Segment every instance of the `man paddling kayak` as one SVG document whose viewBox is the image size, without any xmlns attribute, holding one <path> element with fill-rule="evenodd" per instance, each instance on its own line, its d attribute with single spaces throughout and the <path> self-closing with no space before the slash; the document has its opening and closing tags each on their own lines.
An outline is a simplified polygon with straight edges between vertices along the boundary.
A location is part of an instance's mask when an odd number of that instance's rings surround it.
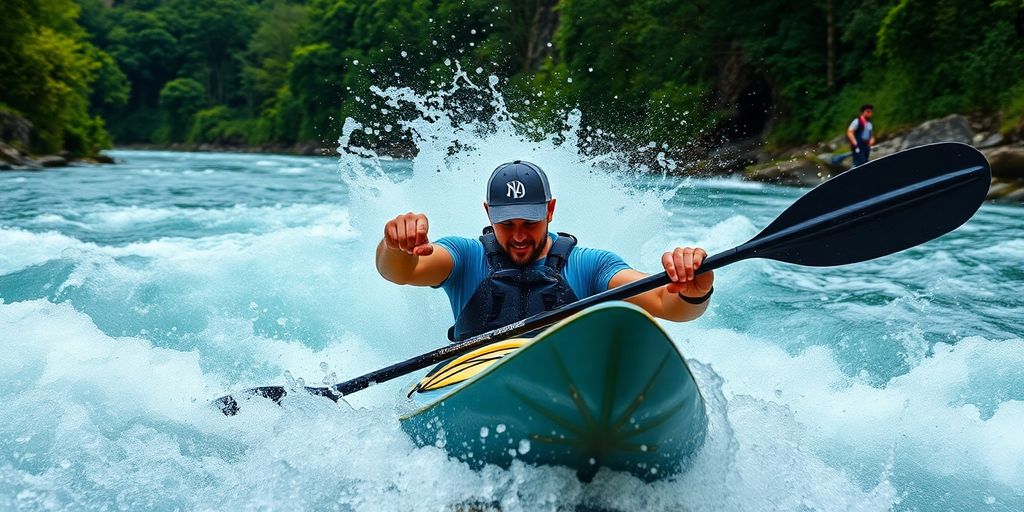
<svg viewBox="0 0 1024 512">
<path fill-rule="evenodd" d="M 448 236 L 431 243 L 428 238 L 429 224 L 427 216 L 419 212 L 402 214 L 387 222 L 376 255 L 377 269 L 386 280 L 403 285 L 440 287 L 447 293 L 456 319 L 448 338 L 458 341 L 641 279 L 648 275 L 631 268 L 617 255 L 608 251 L 576 246 L 575 236 L 548 232 L 557 201 L 552 198 L 546 175 L 536 164 L 518 160 L 498 166 L 490 176 L 484 208 L 491 224 L 478 239 Z M 673 282 L 627 299 L 655 316 L 674 321 L 688 321 L 703 315 L 713 290 L 713 272 L 693 276 L 708 254 L 701 248 L 678 247 L 663 254 L 662 265 Z"/>
<path fill-rule="evenodd" d="M 971 218 L 986 198 L 991 185 L 991 169 L 985 157 L 971 146 L 959 143 L 937 143 L 905 150 L 868 163 L 855 173 L 846 173 L 823 183 L 800 198 L 755 237 L 742 244 L 700 261 L 700 271 L 705 273 L 736 262 L 757 258 L 813 267 L 829 267 L 866 261 L 914 247 L 951 231 Z M 341 397 L 483 347 L 510 336 L 515 336 L 591 310 L 603 302 L 626 299 L 680 282 L 674 262 L 671 277 L 668 270 L 591 296 L 557 310 L 544 312 L 505 327 L 486 332 L 455 345 L 448 345 L 328 387 L 305 387 L 306 392 L 338 401 Z M 379 258 L 387 259 L 387 253 L 402 250 L 416 256 L 408 267 L 415 269 L 420 265 L 419 258 L 433 254 L 435 247 L 427 248 L 425 222 L 421 241 L 418 218 L 412 229 L 417 234 L 413 244 L 409 245 L 407 222 L 402 222 L 403 236 L 399 238 L 396 223 L 392 243 L 399 243 L 398 249 L 388 249 L 384 241 Z M 279 404 L 289 391 L 283 386 L 270 385 L 247 389 L 245 395 L 268 398 Z M 214 404 L 227 416 L 239 413 L 239 403 L 232 394 L 215 399 Z M 507 182 L 509 198 L 526 193 L 518 184 Z M 546 222 L 551 221 L 553 205 L 545 206 Z M 407 276 L 402 282 L 411 283 L 414 273 L 407 270 Z M 450 268 L 441 273 L 454 274 L 454 256 Z M 400 240 L 405 240 L 406 248 L 401 249 Z M 447 277 L 436 278 L 443 284 Z M 712 291 L 709 282 L 706 295 Z"/>
</svg>

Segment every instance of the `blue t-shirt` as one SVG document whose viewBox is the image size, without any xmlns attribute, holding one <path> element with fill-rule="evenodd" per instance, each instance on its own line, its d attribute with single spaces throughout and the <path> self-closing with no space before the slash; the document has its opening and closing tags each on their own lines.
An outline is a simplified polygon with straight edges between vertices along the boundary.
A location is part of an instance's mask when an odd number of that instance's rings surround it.
<svg viewBox="0 0 1024 512">
<path fill-rule="evenodd" d="M 488 273 L 485 250 L 480 240 L 461 237 L 444 237 L 434 242 L 447 250 L 452 257 L 454 265 L 450 274 L 440 286 L 447 294 L 454 314 L 456 318 Z M 609 251 L 576 246 L 571 252 L 562 272 L 565 279 L 577 297 L 581 299 L 607 290 L 611 278 L 620 271 L 631 268 L 617 255 Z M 533 266 L 544 265 L 544 257 L 533 263 Z M 558 238 L 556 234 L 549 233 L 553 241 Z"/>
</svg>

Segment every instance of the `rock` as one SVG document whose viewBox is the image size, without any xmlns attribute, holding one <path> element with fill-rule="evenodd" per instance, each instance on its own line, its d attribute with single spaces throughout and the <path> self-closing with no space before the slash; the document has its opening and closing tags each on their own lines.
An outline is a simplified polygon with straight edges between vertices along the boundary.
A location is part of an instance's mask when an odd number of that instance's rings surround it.
<svg viewBox="0 0 1024 512">
<path fill-rule="evenodd" d="M 68 160 L 62 156 L 54 155 L 50 155 L 48 156 L 43 156 L 36 160 L 36 162 L 39 166 L 46 167 L 63 167 L 68 165 Z"/>
<path fill-rule="evenodd" d="M 896 137 L 877 144 L 871 150 L 870 158 L 873 159 L 884 157 L 904 149 L 904 137 Z"/>
<path fill-rule="evenodd" d="M 98 153 L 92 158 L 96 163 L 105 164 L 112 164 L 116 163 L 114 158 L 106 154 Z"/>
<path fill-rule="evenodd" d="M 849 142 L 844 131 L 844 133 L 837 136 L 831 140 L 826 143 L 826 147 L 833 152 L 843 152 L 848 150 L 849 146 Z"/>
<path fill-rule="evenodd" d="M 0 142 L 9 142 L 24 148 L 28 148 L 30 141 L 30 137 L 33 124 L 29 121 L 13 113 L 9 112 L 0 111 Z"/>
<path fill-rule="evenodd" d="M 959 142 L 971 144 L 974 134 L 967 119 L 960 115 L 954 114 L 940 119 L 927 121 L 913 130 L 904 137 L 900 150 L 937 142 Z"/>
<path fill-rule="evenodd" d="M 19 151 L 15 148 L 6 144 L 0 143 L 0 161 L 17 165 L 22 159 Z"/>
<path fill-rule="evenodd" d="M 1013 186 L 1008 182 L 997 179 L 993 179 L 986 197 L 986 199 L 996 199 L 1001 197 L 1014 190 Z"/>
<path fill-rule="evenodd" d="M 766 182 L 777 182 L 781 177 L 783 172 L 781 167 L 776 162 L 771 162 L 769 163 L 752 166 L 744 170 L 744 176 L 748 179 Z"/>
<path fill-rule="evenodd" d="M 983 152 L 990 164 L 992 171 L 994 177 L 1018 179 L 1024 179 L 1024 147 L 1018 146 L 1003 146 L 984 151 Z"/>
<path fill-rule="evenodd" d="M 0 161 L 0 171 L 6 171 L 14 169 L 12 168 L 14 167 L 10 164 L 5 162 Z"/>
<path fill-rule="evenodd" d="M 725 144 L 715 149 L 709 153 L 708 159 L 717 163 L 718 168 L 722 171 L 739 171 L 750 165 L 755 164 L 758 160 L 758 154 L 763 144 L 761 140 L 755 137 L 731 142 Z"/>
<path fill-rule="evenodd" d="M 844 153 L 822 153 L 814 156 L 819 161 L 825 164 L 830 166 L 835 165 L 840 165 L 845 159 L 849 158 L 849 155 Z"/>
<path fill-rule="evenodd" d="M 993 178 L 989 191 L 985 199 L 1012 202 L 1024 202 L 1024 179 L 1015 179 Z"/>
<path fill-rule="evenodd" d="M 35 160 L 25 157 L 18 163 L 14 165 L 14 169 L 19 170 L 38 171 L 44 168 Z"/>
<path fill-rule="evenodd" d="M 748 179 L 794 185 L 811 186 L 816 185 L 830 178 L 834 173 L 825 163 L 813 157 L 801 157 L 788 160 L 772 162 L 748 167 L 743 173 Z"/>
<path fill-rule="evenodd" d="M 973 138 L 972 143 L 977 149 L 986 149 L 1000 145 L 1004 143 L 1004 136 L 1000 133 L 997 132 L 993 134 L 978 134 Z"/>
<path fill-rule="evenodd" d="M 1010 192 L 999 199 L 1006 201 L 1020 202 L 1024 202 L 1024 182 L 1019 182 L 1017 188 L 1011 192 Z"/>
</svg>

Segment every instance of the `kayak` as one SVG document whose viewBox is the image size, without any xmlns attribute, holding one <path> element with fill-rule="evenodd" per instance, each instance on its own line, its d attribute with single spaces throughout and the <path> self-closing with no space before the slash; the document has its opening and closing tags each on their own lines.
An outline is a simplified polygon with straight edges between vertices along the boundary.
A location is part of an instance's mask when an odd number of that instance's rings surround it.
<svg viewBox="0 0 1024 512">
<path fill-rule="evenodd" d="M 649 482 L 684 471 L 694 453 L 703 445 L 707 424 L 704 398 L 686 362 L 670 338 L 646 311 L 625 302 L 612 302 L 591 307 L 552 326 L 532 339 L 515 339 L 494 343 L 439 365 L 407 391 L 414 410 L 400 418 L 403 428 L 419 446 L 440 446 L 451 456 L 479 469 L 488 463 L 507 468 L 517 459 L 529 464 L 564 466 L 574 469 L 583 481 L 591 479 L 600 467 L 629 472 Z"/>
</svg>

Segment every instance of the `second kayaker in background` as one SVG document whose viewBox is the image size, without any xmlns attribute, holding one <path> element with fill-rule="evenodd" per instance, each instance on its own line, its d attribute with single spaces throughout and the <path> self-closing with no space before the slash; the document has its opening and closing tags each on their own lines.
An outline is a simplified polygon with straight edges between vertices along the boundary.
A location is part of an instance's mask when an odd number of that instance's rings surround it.
<svg viewBox="0 0 1024 512">
<path fill-rule="evenodd" d="M 490 176 L 484 208 L 491 222 L 478 239 L 448 236 L 431 243 L 428 238 L 429 223 L 425 214 L 412 212 L 400 215 L 387 222 L 376 255 L 377 269 L 386 280 L 403 285 L 440 287 L 447 293 L 456 320 L 448 338 L 458 341 L 613 288 L 639 280 L 648 275 L 631 268 L 617 255 L 609 251 L 576 246 L 576 239 L 572 235 L 548 232 L 556 206 L 545 173 L 535 164 L 517 160 L 498 166 Z M 663 254 L 662 263 L 673 283 L 627 299 L 655 316 L 674 321 L 692 320 L 703 314 L 713 291 L 713 271 L 693 276 L 708 254 L 701 248 L 678 247 Z"/>
</svg>

